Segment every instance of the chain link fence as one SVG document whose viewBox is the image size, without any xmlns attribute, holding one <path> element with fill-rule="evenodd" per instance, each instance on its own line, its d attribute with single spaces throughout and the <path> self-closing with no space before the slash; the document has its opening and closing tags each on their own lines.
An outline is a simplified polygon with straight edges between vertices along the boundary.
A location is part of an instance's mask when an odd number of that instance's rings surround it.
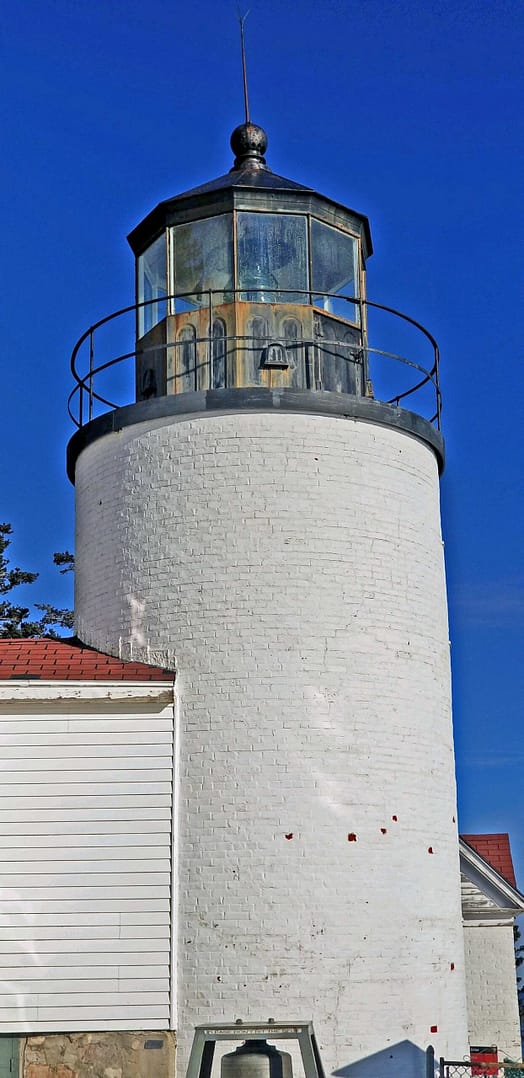
<svg viewBox="0 0 524 1078">
<path fill-rule="evenodd" d="M 440 1078 L 478 1078 L 496 1076 L 496 1078 L 524 1078 L 524 1062 L 520 1061 L 489 1059 L 451 1060 L 447 1060 L 441 1057 L 439 1063 Z"/>
</svg>

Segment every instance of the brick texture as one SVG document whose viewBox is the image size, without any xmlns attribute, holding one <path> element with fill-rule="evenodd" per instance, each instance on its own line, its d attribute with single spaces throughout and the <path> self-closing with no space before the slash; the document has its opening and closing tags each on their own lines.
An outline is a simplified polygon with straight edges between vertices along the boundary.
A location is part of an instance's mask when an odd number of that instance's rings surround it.
<svg viewBox="0 0 524 1078">
<path fill-rule="evenodd" d="M 470 1043 L 475 1045 L 493 1044 L 498 1046 L 499 1058 L 521 1059 L 520 1027 L 517 998 L 513 928 L 513 923 L 497 925 L 466 924 L 464 930 L 465 942 Z"/>
<path fill-rule="evenodd" d="M 176 667 L 180 709 L 177 874 L 178 1069 L 184 1074 L 194 1024 L 208 1021 L 313 1019 L 327 1071 L 362 1062 L 362 1075 L 424 1074 L 424 1048 L 433 1042 L 437 1054 L 460 1059 L 467 1051 L 463 943 L 460 906 L 446 600 L 435 459 L 428 447 L 401 432 L 351 420 L 272 413 L 234 415 L 141 425 L 105 437 L 83 451 L 77 464 L 77 633 L 92 645 L 123 657 Z"/>
</svg>

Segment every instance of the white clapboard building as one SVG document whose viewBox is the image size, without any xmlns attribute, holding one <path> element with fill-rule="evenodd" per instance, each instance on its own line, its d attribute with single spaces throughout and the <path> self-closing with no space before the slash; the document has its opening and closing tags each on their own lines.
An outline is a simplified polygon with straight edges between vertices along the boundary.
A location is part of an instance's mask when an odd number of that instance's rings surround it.
<svg viewBox="0 0 524 1078">
<path fill-rule="evenodd" d="M 8 1069 L 12 1035 L 60 1031 L 166 1029 L 171 1027 L 171 924 L 174 695 L 172 674 L 140 663 L 124 663 L 75 643 L 49 640 L 1 640 L 0 645 L 0 1034 L 0 1068 Z"/>
</svg>

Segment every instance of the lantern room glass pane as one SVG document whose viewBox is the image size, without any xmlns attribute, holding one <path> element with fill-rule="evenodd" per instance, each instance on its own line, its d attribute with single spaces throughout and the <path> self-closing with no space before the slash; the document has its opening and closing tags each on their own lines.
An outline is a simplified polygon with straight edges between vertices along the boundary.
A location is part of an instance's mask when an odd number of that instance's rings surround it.
<svg viewBox="0 0 524 1078">
<path fill-rule="evenodd" d="M 305 216 L 254 212 L 240 212 L 237 219 L 238 281 L 242 300 L 254 302 L 308 303 L 307 221 Z"/>
<path fill-rule="evenodd" d="M 344 295 L 358 298 L 358 244 L 355 238 L 313 218 L 311 227 L 312 243 L 312 285 L 314 296 L 313 301 L 315 305 L 321 307 L 326 311 L 353 322 L 358 321 L 358 306 L 338 297 Z"/>
<path fill-rule="evenodd" d="M 232 297 L 225 295 L 233 289 L 233 266 L 232 215 L 226 214 L 176 226 L 172 229 L 173 249 L 173 293 L 178 297 L 182 294 L 185 298 L 176 300 L 176 312 L 202 306 L 209 302 L 209 290 L 219 293 L 212 297 L 213 304 L 225 302 Z"/>
<path fill-rule="evenodd" d="M 167 276 L 166 235 L 162 234 L 138 259 L 138 303 L 146 301 L 149 305 L 139 308 L 139 336 L 141 337 L 160 321 L 166 317 Z M 163 302 L 148 302 L 158 300 Z"/>
</svg>

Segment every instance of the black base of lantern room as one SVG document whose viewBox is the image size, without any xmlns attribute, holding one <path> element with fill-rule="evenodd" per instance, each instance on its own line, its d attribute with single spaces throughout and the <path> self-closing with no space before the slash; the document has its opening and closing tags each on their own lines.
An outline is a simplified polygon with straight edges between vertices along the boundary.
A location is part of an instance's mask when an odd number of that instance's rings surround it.
<svg viewBox="0 0 524 1078">
<path fill-rule="evenodd" d="M 242 412 L 268 412 L 277 411 L 302 414 L 312 414 L 364 421 L 400 430 L 427 444 L 436 454 L 440 474 L 443 470 L 445 459 L 444 442 L 440 431 L 430 422 L 414 412 L 368 398 L 334 392 L 279 388 L 246 387 L 234 389 L 206 390 L 152 398 L 112 410 L 92 420 L 79 429 L 71 439 L 67 449 L 67 470 L 70 480 L 74 483 L 76 461 L 83 449 L 103 436 L 137 424 L 170 417 L 174 422 L 217 414 L 232 414 Z"/>
</svg>

